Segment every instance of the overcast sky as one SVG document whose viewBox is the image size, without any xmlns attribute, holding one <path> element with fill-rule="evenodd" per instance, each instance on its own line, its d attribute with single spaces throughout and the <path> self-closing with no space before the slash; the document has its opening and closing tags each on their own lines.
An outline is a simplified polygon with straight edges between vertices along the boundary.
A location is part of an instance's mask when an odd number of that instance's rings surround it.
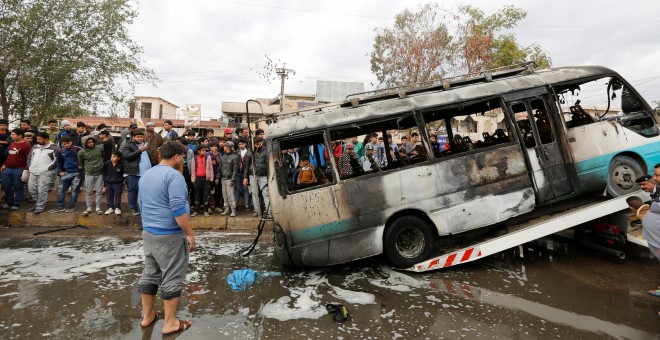
<svg viewBox="0 0 660 340">
<path fill-rule="evenodd" d="M 376 28 L 391 26 L 395 15 L 406 8 L 416 9 L 427 1 L 361 0 L 303 1 L 273 0 L 139 0 L 139 16 L 131 27 L 132 36 L 144 46 L 145 65 L 154 70 L 161 80 L 158 86 L 138 85 L 136 95 L 161 97 L 183 108 L 187 104 L 201 104 L 204 119 L 218 118 L 222 101 L 244 102 L 248 99 L 275 97 L 280 91 L 279 80 L 268 82 L 257 73 L 263 71 L 267 55 L 296 72 L 286 82 L 286 93 L 316 93 L 316 80 L 329 80 L 363 82 L 369 90 L 376 81 L 370 70 L 370 55 Z M 512 5 L 527 10 L 528 16 L 512 31 L 523 46 L 537 42 L 550 54 L 554 66 L 596 64 L 613 68 L 634 84 L 647 101 L 660 100 L 660 4 L 657 0 L 623 1 L 473 1 L 468 2 L 490 14 L 505 5 Z M 452 12 L 463 2 L 451 0 L 437 2 L 443 9 Z"/>
</svg>

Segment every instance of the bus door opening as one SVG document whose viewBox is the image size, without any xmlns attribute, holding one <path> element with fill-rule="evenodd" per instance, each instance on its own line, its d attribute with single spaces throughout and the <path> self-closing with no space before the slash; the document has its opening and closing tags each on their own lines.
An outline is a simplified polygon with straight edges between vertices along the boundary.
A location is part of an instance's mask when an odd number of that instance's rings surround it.
<svg viewBox="0 0 660 340">
<path fill-rule="evenodd" d="M 516 128 L 521 138 L 523 146 L 527 149 L 529 166 L 531 171 L 539 203 L 543 203 L 573 193 L 573 188 L 571 180 L 565 166 L 561 147 L 552 121 L 553 117 L 549 110 L 549 106 L 544 97 L 522 99 L 508 103 L 509 110 L 514 115 Z"/>
</svg>

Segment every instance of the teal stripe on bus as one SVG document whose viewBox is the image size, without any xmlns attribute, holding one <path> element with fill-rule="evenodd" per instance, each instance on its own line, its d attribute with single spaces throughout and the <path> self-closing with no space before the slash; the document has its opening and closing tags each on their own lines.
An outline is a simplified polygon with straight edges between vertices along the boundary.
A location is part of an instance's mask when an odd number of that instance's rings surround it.
<svg viewBox="0 0 660 340">
<path fill-rule="evenodd" d="M 335 237 L 339 234 L 349 231 L 352 225 L 350 219 L 331 222 L 303 229 L 293 231 L 290 233 L 294 243 L 299 243 L 329 237 Z"/>
<path fill-rule="evenodd" d="M 642 157 L 646 163 L 649 172 L 652 173 L 653 165 L 660 163 L 660 142 L 656 142 L 628 149 L 607 154 L 576 162 L 576 171 L 581 182 L 597 179 L 603 182 L 607 180 L 609 164 L 614 157 L 624 151 L 636 153 Z"/>
</svg>

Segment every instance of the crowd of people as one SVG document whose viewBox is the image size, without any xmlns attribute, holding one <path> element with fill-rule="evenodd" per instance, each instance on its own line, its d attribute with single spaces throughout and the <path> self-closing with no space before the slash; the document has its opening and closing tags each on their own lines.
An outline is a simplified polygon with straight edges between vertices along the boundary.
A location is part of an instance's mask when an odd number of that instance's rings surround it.
<svg viewBox="0 0 660 340">
<path fill-rule="evenodd" d="M 257 130 L 254 140 L 250 141 L 248 128 L 224 129 L 224 136 L 215 136 L 214 130 L 209 127 L 203 137 L 186 128 L 180 137 L 169 120 L 164 121 L 161 133 L 155 132 L 155 122 L 148 122 L 144 130 L 133 124 L 120 133 L 120 139 L 116 141 L 103 123 L 95 127 L 88 125 L 81 121 L 74 124 L 67 120 L 60 121 L 50 120 L 46 128 L 40 131 L 27 120 L 21 120 L 19 126 L 10 130 L 6 120 L 0 120 L 0 177 L 4 200 L 2 209 L 19 210 L 25 202 L 35 204 L 28 209 L 36 214 L 44 213 L 50 190 L 57 190 L 57 205 L 49 213 L 74 212 L 80 191 L 84 189 L 86 207 L 81 213 L 85 216 L 94 213 L 101 215 L 121 214 L 121 194 L 126 189 L 131 216 L 141 215 L 138 199 L 139 181 L 146 171 L 160 162 L 162 145 L 176 140 L 188 148 L 180 170 L 186 181 L 192 216 L 208 216 L 215 213 L 236 216 L 239 202 L 248 211 L 253 209 L 253 216 L 270 215 L 267 184 L 267 157 L 263 141 L 265 135 L 262 129 Z M 255 171 L 251 170 L 254 157 Z M 262 200 L 256 199 L 260 192 Z M 65 197 L 70 193 L 68 203 Z"/>
</svg>

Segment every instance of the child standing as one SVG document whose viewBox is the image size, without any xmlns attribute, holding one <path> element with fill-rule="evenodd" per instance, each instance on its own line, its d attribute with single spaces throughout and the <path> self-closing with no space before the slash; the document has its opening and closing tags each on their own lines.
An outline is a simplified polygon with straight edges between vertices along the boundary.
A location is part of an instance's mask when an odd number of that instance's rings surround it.
<svg viewBox="0 0 660 340">
<path fill-rule="evenodd" d="M 80 189 L 81 174 L 78 165 L 78 160 L 77 155 L 81 148 L 74 145 L 69 135 L 66 135 L 61 137 L 60 141 L 62 145 L 62 149 L 57 157 L 57 172 L 60 177 L 57 196 L 57 204 L 56 208 L 49 211 L 49 213 L 56 213 L 65 212 L 70 213 L 74 211 Z M 68 188 L 72 188 L 69 204 L 69 208 L 65 210 L 65 198 Z"/>
<path fill-rule="evenodd" d="M 223 192 L 224 210 L 220 215 L 225 215 L 230 214 L 230 217 L 236 217 L 236 203 L 234 193 L 235 180 L 238 174 L 239 162 L 239 158 L 233 151 L 234 144 L 230 141 L 227 141 L 224 148 L 225 153 L 221 158 L 221 169 L 219 173 L 221 177 L 221 185 Z"/>
<path fill-rule="evenodd" d="M 297 183 L 303 186 L 307 186 L 316 183 L 315 167 L 311 163 L 310 165 L 309 156 L 304 155 L 300 157 L 300 170 L 299 170 Z"/>
<path fill-rule="evenodd" d="M 103 181 L 104 148 L 100 145 L 96 145 L 96 140 L 90 135 L 89 135 L 82 138 L 83 149 L 77 154 L 79 169 L 84 171 L 85 177 L 84 182 L 86 197 L 86 205 L 87 209 L 82 213 L 83 217 L 89 215 L 93 210 L 92 196 L 95 190 L 96 200 L 95 198 L 96 208 L 96 213 L 102 215 L 101 204 Z"/>
<path fill-rule="evenodd" d="M 224 201 L 223 203 L 221 184 L 219 180 L 219 171 L 221 163 L 221 157 L 222 155 L 219 149 L 219 146 L 217 142 L 213 142 L 210 146 L 210 154 L 213 166 L 214 180 L 211 184 L 211 191 L 212 193 L 209 199 L 211 208 L 210 210 L 212 211 L 224 206 Z"/>
<path fill-rule="evenodd" d="M 105 162 L 103 170 L 103 179 L 105 184 L 108 209 L 105 211 L 105 215 L 109 215 L 114 212 L 117 216 L 122 214 L 120 207 L 121 203 L 121 194 L 124 176 L 124 172 L 121 152 L 117 151 L 113 151 L 110 160 Z"/>
<path fill-rule="evenodd" d="M 191 217 L 195 216 L 198 214 L 194 206 L 196 204 L 203 209 L 204 216 L 209 216 L 209 202 L 210 184 L 213 182 L 214 178 L 213 166 L 211 156 L 207 154 L 207 146 L 204 144 L 200 144 L 197 148 L 198 154 L 193 158 L 191 166 L 191 177 L 195 190 L 195 198 L 192 205 L 193 207 L 193 211 Z"/>
</svg>

